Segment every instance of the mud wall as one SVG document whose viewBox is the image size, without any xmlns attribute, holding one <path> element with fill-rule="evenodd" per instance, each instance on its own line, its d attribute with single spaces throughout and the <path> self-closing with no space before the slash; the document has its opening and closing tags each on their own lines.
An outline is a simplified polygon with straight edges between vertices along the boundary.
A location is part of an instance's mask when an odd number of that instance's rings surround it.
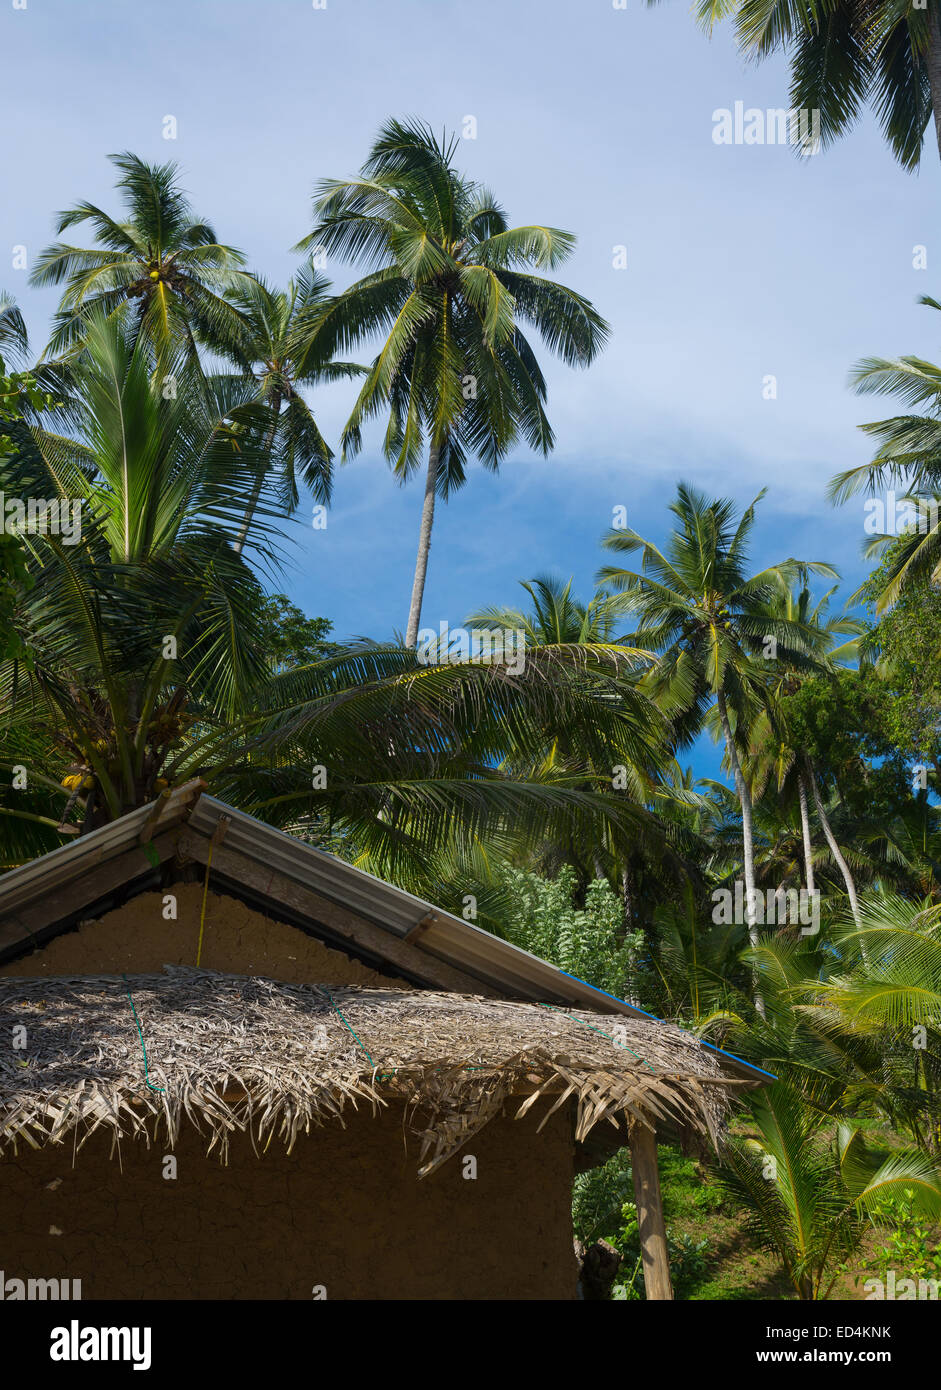
<svg viewBox="0 0 941 1390">
<path fill-rule="evenodd" d="M 160 972 L 164 964 L 195 965 L 203 891 L 200 883 L 177 884 L 165 891 L 176 898 L 177 920 L 164 920 L 164 893 L 145 893 L 103 916 L 51 940 L 45 947 L 0 968 L 0 976 L 27 977 Z M 405 982 L 381 974 L 298 930 L 250 909 L 236 898 L 210 892 L 207 902 L 201 958 L 203 967 L 228 973 L 266 976 L 285 982 L 411 988 Z"/>
<path fill-rule="evenodd" d="M 189 1127 L 179 1139 L 176 1179 L 163 1178 L 164 1149 L 125 1141 L 120 1158 L 109 1159 L 109 1141 L 99 1133 L 73 1156 L 71 1143 L 35 1152 L 26 1148 L 0 1161 L 0 1268 L 7 1278 L 81 1278 L 83 1298 L 311 1299 L 314 1286 L 324 1285 L 328 1299 L 573 1299 L 576 1279 L 570 1212 L 573 1154 L 571 1116 L 560 1112 L 537 1134 L 538 1117 L 496 1118 L 463 1149 L 477 1158 L 477 1178 L 465 1178 L 461 1154 L 426 1179 L 417 1179 L 418 1142 L 407 1133 L 401 1108 L 380 1113 L 349 1111 L 346 1128 L 335 1122 L 299 1139 L 291 1156 L 275 1141 L 260 1159 L 242 1135 L 232 1142 L 228 1167 L 205 1155 L 205 1141 Z"/>
</svg>

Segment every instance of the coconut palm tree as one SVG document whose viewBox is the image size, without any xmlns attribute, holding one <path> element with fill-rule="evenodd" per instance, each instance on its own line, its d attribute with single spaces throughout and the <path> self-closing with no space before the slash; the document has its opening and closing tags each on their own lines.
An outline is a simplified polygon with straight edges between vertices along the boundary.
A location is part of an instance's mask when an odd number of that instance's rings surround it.
<svg viewBox="0 0 941 1390">
<path fill-rule="evenodd" d="M 14 367 L 22 385 L 28 385 L 28 389 L 20 394 L 20 403 L 28 412 L 35 407 L 35 401 L 45 402 L 50 396 L 60 400 L 67 389 L 67 368 L 65 364 L 42 361 L 37 363 L 32 360 L 30 344 L 25 320 L 15 298 L 0 290 L 0 350 L 8 367 Z"/>
<path fill-rule="evenodd" d="M 1 708 L 27 741 L 47 735 L 50 767 L 61 763 L 63 750 L 76 765 L 68 788 L 93 791 L 86 803 L 87 823 L 116 816 L 152 794 L 166 750 L 166 735 L 184 727 L 182 688 L 193 687 L 220 718 L 234 713 L 256 661 L 238 639 L 238 620 L 256 600 L 256 582 L 247 567 L 234 561 L 226 532 L 242 516 L 245 493 L 264 459 L 267 410 L 244 408 L 236 421 L 215 409 L 195 380 L 198 368 L 184 356 L 167 358 L 181 389 L 168 398 L 151 376 L 151 355 L 127 303 L 106 316 L 101 308 L 87 316 L 84 350 L 71 369 L 77 395 L 42 419 L 24 421 L 13 437 L 15 452 L 0 463 L 3 487 L 18 498 L 62 499 L 68 526 L 19 536 L 31 582 L 16 620 L 29 659 L 5 665 Z M 51 783 L 41 764 L 35 775 L 40 786 Z"/>
<path fill-rule="evenodd" d="M 533 270 L 554 269 L 571 254 L 576 241 L 570 233 L 538 225 L 509 228 L 505 214 L 490 192 L 461 175 L 454 166 L 457 139 L 437 139 L 424 123 L 392 120 L 381 130 L 358 179 L 322 181 L 315 201 L 315 229 L 300 243 L 301 249 L 316 246 L 368 267 L 368 273 L 339 295 L 321 330 L 326 351 L 342 352 L 378 334 L 387 334 L 362 387 L 342 437 L 345 458 L 359 451 L 364 421 L 383 413 L 388 419 L 382 450 L 402 483 L 416 473 L 427 450 L 419 545 L 406 633 L 406 646 L 416 645 L 437 498 L 446 499 L 464 483 L 467 459 L 474 455 L 493 471 L 519 439 L 546 455 L 555 441 L 545 410 L 546 384 L 523 326 L 535 328 L 548 348 L 570 365 L 590 364 L 607 337 L 607 326 L 586 298 Z"/>
<path fill-rule="evenodd" d="M 644 679 L 644 685 L 675 714 L 680 743 L 689 742 L 701 726 L 709 707 L 714 703 L 741 810 L 746 914 L 750 942 L 759 943 L 754 906 L 755 880 L 753 797 L 740 754 L 752 723 L 767 701 L 769 638 L 776 646 L 776 658 L 800 665 L 813 661 L 813 637 L 804 622 L 769 611 L 775 595 L 805 571 L 834 575 L 831 566 L 788 559 L 750 576 L 747 571 L 747 549 L 761 492 L 736 523 L 733 503 L 726 500 L 711 500 L 682 483 L 670 508 L 676 519 L 665 552 L 631 529 L 613 530 L 604 537 L 603 545 L 614 552 L 641 555 L 640 570 L 603 566 L 598 578 L 622 594 L 636 625 L 627 641 L 660 654 L 658 663 Z"/>
<path fill-rule="evenodd" d="M 870 1095 L 894 1124 L 907 1125 L 921 1147 L 937 1153 L 941 1075 L 941 905 L 930 900 L 912 902 L 894 893 L 876 892 L 864 895 L 856 918 L 843 920 L 832 933 L 831 965 L 822 978 L 808 981 L 803 992 L 807 1015 L 822 1030 L 872 1044 L 882 1061 Z"/>
<path fill-rule="evenodd" d="M 176 164 L 150 165 L 129 151 L 109 157 L 121 175 L 116 184 L 125 204 L 124 218 L 116 218 L 90 202 L 81 202 L 57 215 L 57 235 L 78 224 L 90 223 L 97 245 L 84 249 L 58 240 L 37 256 L 29 281 L 36 286 L 66 283 L 49 349 L 56 354 L 68 350 L 83 338 L 88 315 L 95 310 L 110 312 L 128 301 L 136 306 L 137 326 L 163 357 L 175 341 L 185 341 L 195 356 L 195 336 L 218 350 L 232 350 L 238 342 L 239 315 L 225 297 L 227 290 L 249 278 L 240 270 L 245 258 L 238 250 L 219 242 L 211 224 L 195 216 L 178 182 Z"/>
<path fill-rule="evenodd" d="M 926 788 L 920 790 L 890 818 L 882 814 L 873 816 L 871 821 L 854 825 L 854 843 L 864 844 L 871 861 L 871 876 L 885 886 L 921 899 L 931 896 L 936 900 L 941 896 L 941 817 L 937 804 L 933 804 L 930 798 L 933 793 Z"/>
<path fill-rule="evenodd" d="M 740 47 L 747 56 L 760 60 L 776 53 L 785 53 L 791 68 L 790 104 L 800 111 L 818 111 L 822 143 L 834 142 L 855 123 L 867 106 L 873 110 L 894 155 L 906 170 L 919 165 L 926 128 L 933 114 L 938 145 L 941 150 L 941 33 L 937 5 L 900 5 L 882 0 L 866 5 L 849 0 L 835 0 L 826 7 L 792 6 L 784 0 L 698 0 L 698 17 L 708 30 L 720 19 L 731 15 Z"/>
<path fill-rule="evenodd" d="M 27 577 L 21 546 L 17 536 L 10 533 L 4 524 L 0 528 L 0 660 L 22 654 L 21 643 L 13 627 L 13 615 L 18 597 Z M 18 373 L 8 373 L 5 359 L 0 355 L 0 462 L 14 452 L 17 426 L 23 415 L 24 401 L 28 404 L 29 381 Z M 0 347 L 17 352 L 26 341 L 25 325 L 12 300 L 4 294 L 0 294 Z"/>
<path fill-rule="evenodd" d="M 273 416 L 268 441 L 285 511 L 290 515 L 299 504 L 298 481 L 304 483 L 319 504 L 330 503 L 333 454 L 320 431 L 301 388 L 366 373 L 358 364 L 332 361 L 322 353 L 318 331 L 323 312 L 331 303 L 329 283 L 308 261 L 283 291 L 271 287 L 260 277 L 245 278 L 231 290 L 229 299 L 238 313 L 236 357 L 243 369 L 241 377 L 213 379 L 216 385 L 226 384 L 228 399 L 265 402 Z M 236 549 L 241 551 L 264 480 L 259 476 L 248 499 L 242 531 L 236 541 Z"/>
<path fill-rule="evenodd" d="M 715 924 L 704 914 L 702 897 L 686 882 L 676 900 L 662 904 L 656 911 L 647 942 L 646 1008 L 696 1029 L 715 1026 L 717 1018 L 752 1017 L 752 1004 L 749 995 L 749 970 L 741 964 L 744 931 L 741 924 Z"/>
<path fill-rule="evenodd" d="M 880 554 L 890 543 L 896 543 L 885 584 L 875 603 L 877 613 L 894 604 L 905 584 L 928 576 L 933 584 L 941 582 L 941 411 L 941 368 L 922 359 L 909 356 L 894 359 L 864 358 L 854 369 L 853 380 L 858 393 L 897 396 L 907 409 L 906 413 L 861 426 L 866 433 L 878 441 L 877 452 L 869 463 L 839 473 L 830 481 L 829 496 L 840 504 L 861 493 L 897 488 L 904 511 L 899 515 L 885 518 L 886 531 L 872 535 L 866 549 L 868 555 Z M 940 311 L 941 303 L 925 295 L 919 302 Z"/>
<path fill-rule="evenodd" d="M 551 780 L 562 778 L 582 786 L 613 785 L 641 809 L 655 800 L 663 770 L 671 765 L 668 722 L 639 687 L 640 676 L 651 666 L 651 654 L 623 644 L 616 636 L 623 616 L 623 604 L 617 596 L 598 589 L 586 605 L 572 594 L 572 578 L 566 582 L 547 574 L 520 583 L 532 602 L 530 611 L 493 605 L 464 619 L 470 629 L 520 632 L 527 650 L 573 649 L 610 658 L 620 666 L 619 700 L 625 741 L 615 763 L 593 764 L 585 758 L 579 739 L 564 729 L 546 745 L 534 763 L 531 747 L 520 751 L 529 775 Z M 683 872 L 666 840 L 663 827 L 653 813 L 631 827 L 630 841 L 596 837 L 588 844 L 548 845 L 542 866 L 555 873 L 561 863 L 574 866 L 584 887 L 592 877 L 609 880 L 619 893 L 624 907 L 624 932 L 633 932 L 637 923 L 636 873 L 654 863 L 660 873 L 666 856 L 679 877 Z"/>
<path fill-rule="evenodd" d="M 16 594 L 12 621 L 26 652 L 0 661 L 0 801 L 7 863 L 58 843 L 63 835 L 90 829 L 150 800 L 166 786 L 202 775 L 216 791 L 276 824 L 315 837 L 337 835 L 374 869 L 432 893 L 440 848 L 517 844 L 622 835 L 644 812 L 608 791 L 522 777 L 508 763 L 527 747 L 539 751 L 566 732 L 599 767 L 622 758 L 631 726 L 621 710 L 621 676 L 613 654 L 563 646 L 529 654 L 523 672 L 465 663 L 422 664 L 413 650 L 364 642 L 298 663 L 272 663 L 263 591 L 246 557 L 265 545 L 272 561 L 277 497 L 264 469 L 272 415 L 260 401 L 228 413 L 193 385 L 185 352 L 171 362 L 183 388 L 165 400 L 129 306 L 89 317 L 84 347 L 73 366 L 74 397 L 41 419 L 8 422 L 13 451 L 0 459 L 0 489 L 18 497 L 77 499 L 82 504 L 79 534 L 29 533 L 19 538 L 30 584 Z M 234 549 L 243 528 L 245 498 L 260 470 L 266 479 L 243 552 Z"/>
<path fill-rule="evenodd" d="M 29 351 L 28 334 L 24 318 L 13 297 L 4 291 L 0 291 L 0 348 L 8 362 L 24 361 Z"/>
<path fill-rule="evenodd" d="M 812 799 L 830 852 L 842 875 L 854 914 L 859 914 L 856 887 L 850 868 L 832 830 L 811 757 L 794 749 L 787 728 L 787 700 L 808 676 L 834 669 L 834 665 L 858 656 L 860 636 L 866 631 L 863 623 L 844 614 L 833 614 L 828 611 L 835 587 L 830 589 L 814 604 L 804 573 L 797 586 L 780 590 L 768 604 L 768 614 L 797 623 L 805 631 L 808 647 L 814 651 L 813 664 L 802 654 L 800 666 L 779 658 L 772 662 L 772 676 L 766 706 L 760 714 L 752 736 L 752 781 L 759 790 L 773 773 L 779 795 L 792 802 L 796 798 L 799 810 L 806 886 L 811 892 L 815 890 L 813 853 L 809 803 Z M 835 645 L 836 637 L 849 637 L 848 641 Z"/>
<path fill-rule="evenodd" d="M 720 1177 L 722 1187 L 743 1204 L 750 1229 L 759 1240 L 778 1255 L 799 1300 L 827 1299 L 838 1275 L 840 1263 L 857 1249 L 867 1228 L 866 1217 L 881 1210 L 887 1198 L 894 1196 L 912 1199 L 919 1210 L 934 1217 L 941 1213 L 941 1181 L 930 1159 L 916 1150 L 890 1150 L 867 1144 L 860 1130 L 841 1122 L 833 1139 L 827 1136 L 829 1117 L 810 1106 L 797 1090 L 779 1082 L 764 1089 L 750 1106 L 758 1138 L 734 1140 L 727 1148 Z"/>
<path fill-rule="evenodd" d="M 572 577 L 565 583 L 553 575 L 540 575 L 529 581 L 520 581 L 521 586 L 529 596 L 533 606 L 530 612 L 510 607 L 492 606 L 468 617 L 465 621 L 469 627 L 481 629 L 488 628 L 519 631 L 524 634 L 527 645 L 584 644 L 612 644 L 618 629 L 623 606 L 618 598 L 601 589 L 585 604 L 572 594 Z M 647 665 L 646 654 L 636 655 L 643 665 Z"/>
</svg>

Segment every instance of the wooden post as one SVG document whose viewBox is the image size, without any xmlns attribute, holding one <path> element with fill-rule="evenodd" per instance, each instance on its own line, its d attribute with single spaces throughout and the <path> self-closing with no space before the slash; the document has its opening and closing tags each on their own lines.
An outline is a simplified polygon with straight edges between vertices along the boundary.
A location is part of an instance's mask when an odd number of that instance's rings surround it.
<svg viewBox="0 0 941 1390">
<path fill-rule="evenodd" d="M 671 1280 L 657 1160 L 656 1130 L 635 1122 L 630 1130 L 630 1145 L 633 1181 L 636 1203 L 646 1296 L 647 1300 L 673 1300 Z"/>
</svg>

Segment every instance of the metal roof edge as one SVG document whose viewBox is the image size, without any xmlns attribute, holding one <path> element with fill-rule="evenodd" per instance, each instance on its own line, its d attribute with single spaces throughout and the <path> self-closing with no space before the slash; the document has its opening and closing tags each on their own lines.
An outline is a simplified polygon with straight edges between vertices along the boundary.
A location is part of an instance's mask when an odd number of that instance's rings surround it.
<svg viewBox="0 0 941 1390">
<path fill-rule="evenodd" d="M 116 856 L 137 843 L 148 826 L 164 831 L 184 822 L 196 833 L 211 836 L 222 816 L 229 818 L 226 844 L 241 853 L 275 868 L 402 940 L 421 923 L 424 930 L 410 942 L 416 951 L 441 960 L 498 989 L 518 994 L 531 991 L 533 1002 L 552 994 L 570 1006 L 630 1016 L 675 1027 L 634 1005 L 571 974 L 500 937 L 319 848 L 306 843 L 208 794 L 200 780 L 195 779 L 106 825 L 0 876 L 0 917 Z M 776 1079 L 773 1075 L 689 1033 L 689 1037 L 762 1085 Z"/>
<path fill-rule="evenodd" d="M 263 838 L 274 837 L 290 846 L 290 856 L 300 863 L 308 856 L 328 873 L 333 868 L 338 880 L 348 876 L 370 884 L 379 899 L 411 906 L 415 925 L 433 913 L 436 927 L 445 926 L 462 939 L 480 946 L 472 966 L 462 954 L 428 947 L 435 938 L 431 932 L 425 933 L 414 942 L 416 949 L 476 974 L 498 988 L 513 987 L 498 970 L 502 959 L 507 971 L 527 981 L 537 994 L 544 991 L 550 980 L 558 996 L 575 1006 L 591 1004 L 602 1012 L 618 1013 L 671 1027 L 678 1027 L 584 980 L 466 920 L 341 859 L 325 850 L 308 844 L 204 792 L 188 815 L 190 828 L 208 834 L 222 814 L 243 825 L 250 825 L 254 834 L 263 831 Z M 772 1074 L 680 1028 L 693 1041 L 716 1054 L 737 1071 L 745 1071 L 761 1085 L 777 1079 Z M 342 883 L 335 882 L 336 894 L 323 894 L 355 911 L 363 912 L 362 905 L 342 896 Z M 479 954 L 492 959 L 494 974 L 484 975 L 478 963 Z M 211 825 L 204 830 L 199 823 L 203 809 L 213 813 Z M 394 930 L 379 914 L 369 918 L 387 930 Z M 580 987 L 577 991 L 565 986 L 565 981 Z M 269 863 L 264 855 L 255 856 Z"/>
<path fill-rule="evenodd" d="M 129 812 L 123 816 L 0 875 L 0 917 L 57 886 L 79 877 L 84 870 L 106 862 L 137 843 L 141 834 L 149 825 L 155 830 L 165 831 L 182 822 L 191 811 L 194 798 L 198 802 L 200 790 L 205 784 L 199 779 L 194 779 Z"/>
</svg>

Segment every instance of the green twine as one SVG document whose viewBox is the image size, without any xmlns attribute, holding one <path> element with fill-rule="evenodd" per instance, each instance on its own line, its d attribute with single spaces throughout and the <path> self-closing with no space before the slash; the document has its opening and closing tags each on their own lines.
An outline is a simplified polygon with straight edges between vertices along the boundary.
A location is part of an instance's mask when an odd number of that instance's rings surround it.
<svg viewBox="0 0 941 1390">
<path fill-rule="evenodd" d="M 126 975 L 122 974 L 122 978 L 125 982 L 126 990 L 134 1018 L 138 1031 L 143 1054 L 145 1077 L 145 1083 L 150 1089 L 156 1092 L 165 1093 L 165 1088 L 156 1086 L 149 1081 L 147 1057 L 142 1030 L 128 985 Z"/>
<path fill-rule="evenodd" d="M 655 1074 L 655 1069 L 642 1057 L 612 1035 L 582 1019 L 574 1017 L 560 1008 L 539 1002 L 539 1006 L 564 1014 L 572 1020 L 597 1032 L 611 1041 L 616 1045 L 629 1051 Z"/>
<path fill-rule="evenodd" d="M 376 1064 L 370 1053 L 333 999 L 329 992 L 324 986 L 320 986 L 321 991 L 325 994 L 334 1010 L 342 1022 L 366 1056 L 371 1066 L 376 1070 Z M 394 1072 L 380 1074 L 378 1078 L 381 1081 L 390 1079 L 394 1076 Z"/>
<path fill-rule="evenodd" d="M 607 1038 L 616 1045 L 629 1051 L 655 1074 L 655 1069 L 644 1059 L 625 1044 L 620 1042 L 611 1034 L 579 1018 L 574 1018 L 563 1010 L 544 1003 L 539 1003 L 539 1006 L 564 1014 L 575 1022 L 580 1023 Z M 326 988 L 322 985 L 318 987 L 326 996 L 335 1012 L 363 1052 L 375 1071 L 377 1065 L 368 1050 Z M 394 1069 L 391 1073 L 380 1073 L 378 1079 L 382 1081 L 392 1079 L 396 1073 Z M 488 1070 L 488 1068 L 465 1066 L 466 1070 Z"/>
<path fill-rule="evenodd" d="M 375 1069 L 376 1064 L 370 1053 L 352 1027 L 340 1008 L 338 1007 L 327 989 L 322 985 L 317 987 L 325 994 L 334 1010 L 367 1058 L 371 1066 Z M 395 1074 L 395 1068 L 392 1072 L 378 1074 L 379 1081 L 391 1080 Z M 472 1070 L 490 1070 L 486 1067 L 467 1066 L 463 1069 Z"/>
<path fill-rule="evenodd" d="M 629 1051 L 655 1074 L 655 1070 L 648 1062 L 626 1045 L 607 1032 L 554 1006 L 537 1001 L 541 1007 L 560 1013 L 605 1037 L 616 1045 Z M 149 1079 L 146 1049 L 141 1026 L 129 988 L 126 976 L 122 974 L 135 1023 L 137 1027 L 143 1055 L 145 1076 L 145 1084 L 152 1090 L 159 1093 L 165 1093 L 166 1088 L 155 1086 Z M 334 1010 L 366 1057 L 372 1067 L 376 1070 L 376 1064 L 370 1053 L 328 991 L 324 986 L 319 986 Z M 395 1074 L 395 1069 L 389 1073 L 381 1073 L 378 1077 L 379 1081 L 391 1080 Z M 464 1067 L 469 1070 L 488 1070 L 484 1067 Z"/>
<path fill-rule="evenodd" d="M 373 1058 L 333 999 L 329 992 L 325 987 L 321 986 L 322 991 L 326 996 L 337 1014 L 362 1050 L 373 1067 L 376 1065 Z"/>
</svg>

